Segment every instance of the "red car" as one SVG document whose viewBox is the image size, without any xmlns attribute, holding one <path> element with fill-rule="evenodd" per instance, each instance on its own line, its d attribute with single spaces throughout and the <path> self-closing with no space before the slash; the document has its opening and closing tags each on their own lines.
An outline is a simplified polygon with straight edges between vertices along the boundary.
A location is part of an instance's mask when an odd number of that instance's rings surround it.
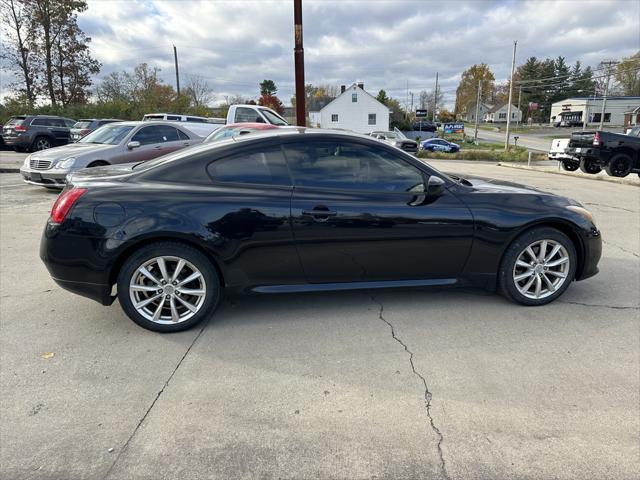
<svg viewBox="0 0 640 480">
<path fill-rule="evenodd" d="M 229 138 L 231 138 L 256 131 L 276 129 L 280 127 L 272 124 L 262 123 L 235 123 L 226 125 L 216 130 L 206 137 L 203 143 L 210 143 Z"/>
</svg>

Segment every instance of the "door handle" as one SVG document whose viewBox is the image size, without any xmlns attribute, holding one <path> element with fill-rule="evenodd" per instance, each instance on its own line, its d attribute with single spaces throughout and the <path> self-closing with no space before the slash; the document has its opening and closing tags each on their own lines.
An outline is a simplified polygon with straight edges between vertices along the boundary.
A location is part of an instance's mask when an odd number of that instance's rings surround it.
<svg viewBox="0 0 640 480">
<path fill-rule="evenodd" d="M 329 210 L 326 206 L 317 206 L 310 210 L 303 210 L 301 214 L 306 215 L 313 217 L 317 221 L 327 221 L 329 218 L 337 215 L 337 212 Z"/>
</svg>

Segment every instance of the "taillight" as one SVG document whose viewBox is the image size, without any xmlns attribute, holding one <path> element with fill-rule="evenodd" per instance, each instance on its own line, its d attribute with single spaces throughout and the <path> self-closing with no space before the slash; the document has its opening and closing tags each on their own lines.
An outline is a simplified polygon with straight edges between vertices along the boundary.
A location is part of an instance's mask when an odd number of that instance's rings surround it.
<svg viewBox="0 0 640 480">
<path fill-rule="evenodd" d="M 83 136 L 87 135 L 90 131 L 90 129 L 82 129 L 80 132 L 81 135 Z"/>
<path fill-rule="evenodd" d="M 600 132 L 596 132 L 594 136 L 593 142 L 593 146 L 599 146 L 601 145 L 601 141 Z"/>
<path fill-rule="evenodd" d="M 28 129 L 28 127 L 24 125 L 16 125 L 14 128 L 15 131 L 18 132 L 26 132 Z"/>
<path fill-rule="evenodd" d="M 88 190 L 84 188 L 73 188 L 62 192 L 55 202 L 52 209 L 50 219 L 52 223 L 58 224 L 62 223 L 73 206 L 80 197 Z"/>
</svg>

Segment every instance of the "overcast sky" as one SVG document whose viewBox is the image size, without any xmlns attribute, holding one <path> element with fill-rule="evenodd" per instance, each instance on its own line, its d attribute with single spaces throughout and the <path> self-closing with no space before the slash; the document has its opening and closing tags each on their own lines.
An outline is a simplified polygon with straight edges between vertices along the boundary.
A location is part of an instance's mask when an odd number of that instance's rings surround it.
<svg viewBox="0 0 640 480">
<path fill-rule="evenodd" d="M 530 56 L 547 57 L 565 56 L 570 63 L 580 60 L 586 65 L 596 66 L 599 61 L 632 55 L 640 49 L 640 0 L 585 0 L 555 1 L 480 0 L 460 1 L 303 0 L 304 44 L 307 83 L 348 84 L 363 80 L 366 89 L 374 94 L 382 87 L 391 96 L 405 102 L 407 86 L 417 95 L 421 89 L 432 89 L 438 71 L 446 103 L 452 108 L 461 71 L 475 63 L 487 62 L 499 82 L 506 80 L 509 74 L 514 39 L 518 41 L 516 65 Z M 226 95 L 258 96 L 258 83 L 265 78 L 273 79 L 279 88 L 278 95 L 287 106 L 294 91 L 293 47 L 293 0 L 280 1 L 89 0 L 89 9 L 79 17 L 79 24 L 92 39 L 92 53 L 103 65 L 100 77 L 115 70 L 130 69 L 142 61 L 160 67 L 163 81 L 175 84 L 172 43 L 178 47 L 181 80 L 184 85 L 190 74 L 198 74 L 206 78 L 217 94 L 216 103 L 224 101 Z"/>
</svg>

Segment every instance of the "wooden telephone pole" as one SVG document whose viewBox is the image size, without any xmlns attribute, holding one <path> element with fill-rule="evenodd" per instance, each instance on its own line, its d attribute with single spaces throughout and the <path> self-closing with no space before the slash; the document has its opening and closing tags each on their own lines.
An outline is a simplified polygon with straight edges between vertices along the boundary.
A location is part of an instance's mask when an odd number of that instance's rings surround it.
<svg viewBox="0 0 640 480">
<path fill-rule="evenodd" d="M 296 122 L 298 126 L 306 126 L 306 103 L 304 83 L 304 59 L 303 40 L 302 17 L 302 0 L 294 0 L 294 35 L 295 45 L 294 50 L 295 72 L 295 87 L 296 109 Z"/>
</svg>

